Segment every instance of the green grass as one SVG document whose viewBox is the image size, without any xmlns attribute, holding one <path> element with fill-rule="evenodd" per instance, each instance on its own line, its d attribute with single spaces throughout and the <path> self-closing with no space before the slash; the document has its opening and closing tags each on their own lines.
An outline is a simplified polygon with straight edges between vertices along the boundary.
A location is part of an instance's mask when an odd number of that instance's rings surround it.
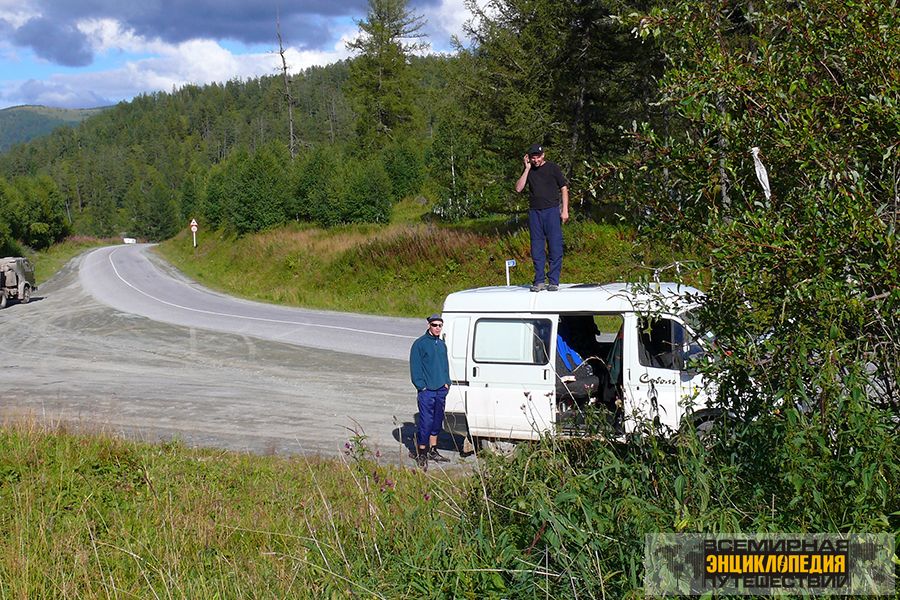
<svg viewBox="0 0 900 600">
<path fill-rule="evenodd" d="M 0 429 L 0 598 L 225 598 L 392 597 L 416 595 L 402 572 L 408 563 L 427 562 L 429 540 L 455 525 L 462 491 L 462 474 L 429 473 L 379 464 L 378 458 L 367 453 L 359 440 L 343 462 L 297 457 L 258 456 L 210 450 L 191 450 L 176 444 L 151 445 L 110 438 L 19 426 Z"/>
<path fill-rule="evenodd" d="M 200 232 L 197 249 L 193 249 L 189 233 L 184 233 L 160 245 L 161 254 L 188 275 L 210 287 L 246 298 L 288 305 L 399 316 L 420 316 L 440 309 L 447 293 L 474 287 L 505 284 L 505 260 L 512 258 L 519 264 L 510 271 L 512 284 L 529 284 L 533 277 L 527 228 L 481 223 L 450 227 L 416 223 L 423 208 L 410 202 L 404 209 L 405 218 L 390 225 L 347 226 L 325 230 L 298 224 L 239 238 L 220 232 Z M 662 252 L 635 248 L 633 232 L 625 227 L 579 222 L 565 226 L 566 246 L 562 281 L 567 282 L 601 282 L 636 279 L 649 272 L 645 265 L 659 266 L 673 261 Z"/>
</svg>

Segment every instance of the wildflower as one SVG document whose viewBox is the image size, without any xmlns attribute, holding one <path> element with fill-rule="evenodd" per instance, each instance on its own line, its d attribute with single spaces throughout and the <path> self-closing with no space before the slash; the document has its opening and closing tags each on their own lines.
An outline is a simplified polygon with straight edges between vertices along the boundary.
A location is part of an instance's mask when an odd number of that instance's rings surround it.
<svg viewBox="0 0 900 600">
<path fill-rule="evenodd" d="M 427 502 L 431 500 L 431 494 L 426 492 L 424 495 L 424 500 Z"/>
</svg>

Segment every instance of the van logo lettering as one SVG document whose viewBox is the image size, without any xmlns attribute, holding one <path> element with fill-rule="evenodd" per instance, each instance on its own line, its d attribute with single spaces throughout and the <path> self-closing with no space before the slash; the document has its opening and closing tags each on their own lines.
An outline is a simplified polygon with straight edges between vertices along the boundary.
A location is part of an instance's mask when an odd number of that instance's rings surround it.
<svg viewBox="0 0 900 600">
<path fill-rule="evenodd" d="M 659 385 L 675 385 L 676 381 L 673 379 L 667 379 L 660 377 L 653 378 L 645 373 L 640 376 L 639 380 L 641 383 Z"/>
</svg>

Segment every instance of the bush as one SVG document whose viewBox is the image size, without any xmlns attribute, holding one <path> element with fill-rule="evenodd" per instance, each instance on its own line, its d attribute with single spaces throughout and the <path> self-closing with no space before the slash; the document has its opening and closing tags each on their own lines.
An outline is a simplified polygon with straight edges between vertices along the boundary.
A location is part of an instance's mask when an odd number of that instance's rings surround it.
<svg viewBox="0 0 900 600">
<path fill-rule="evenodd" d="M 459 536 L 472 541 L 477 562 L 500 572 L 502 596 L 511 597 L 639 597 L 643 581 L 644 535 L 653 533 L 770 532 L 893 532 L 900 523 L 900 448 L 889 413 L 850 402 L 839 417 L 826 425 L 792 410 L 744 424 L 725 424 L 702 442 L 690 432 L 673 441 L 642 435 L 633 435 L 627 444 L 583 439 L 565 441 L 546 439 L 538 443 L 520 445 L 511 458 L 491 456 L 469 492 L 469 506 Z"/>
</svg>

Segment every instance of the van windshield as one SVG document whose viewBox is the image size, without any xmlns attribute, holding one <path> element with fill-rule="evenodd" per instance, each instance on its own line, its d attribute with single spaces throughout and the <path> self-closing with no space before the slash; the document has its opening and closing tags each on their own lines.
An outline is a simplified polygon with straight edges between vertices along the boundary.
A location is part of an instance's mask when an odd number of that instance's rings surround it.
<svg viewBox="0 0 900 600">
<path fill-rule="evenodd" d="M 685 354 L 686 361 L 703 356 L 715 345 L 716 337 L 714 333 L 703 328 L 695 312 L 693 311 L 686 311 L 678 315 L 685 324 L 689 335 L 688 340 L 689 347 Z"/>
</svg>

